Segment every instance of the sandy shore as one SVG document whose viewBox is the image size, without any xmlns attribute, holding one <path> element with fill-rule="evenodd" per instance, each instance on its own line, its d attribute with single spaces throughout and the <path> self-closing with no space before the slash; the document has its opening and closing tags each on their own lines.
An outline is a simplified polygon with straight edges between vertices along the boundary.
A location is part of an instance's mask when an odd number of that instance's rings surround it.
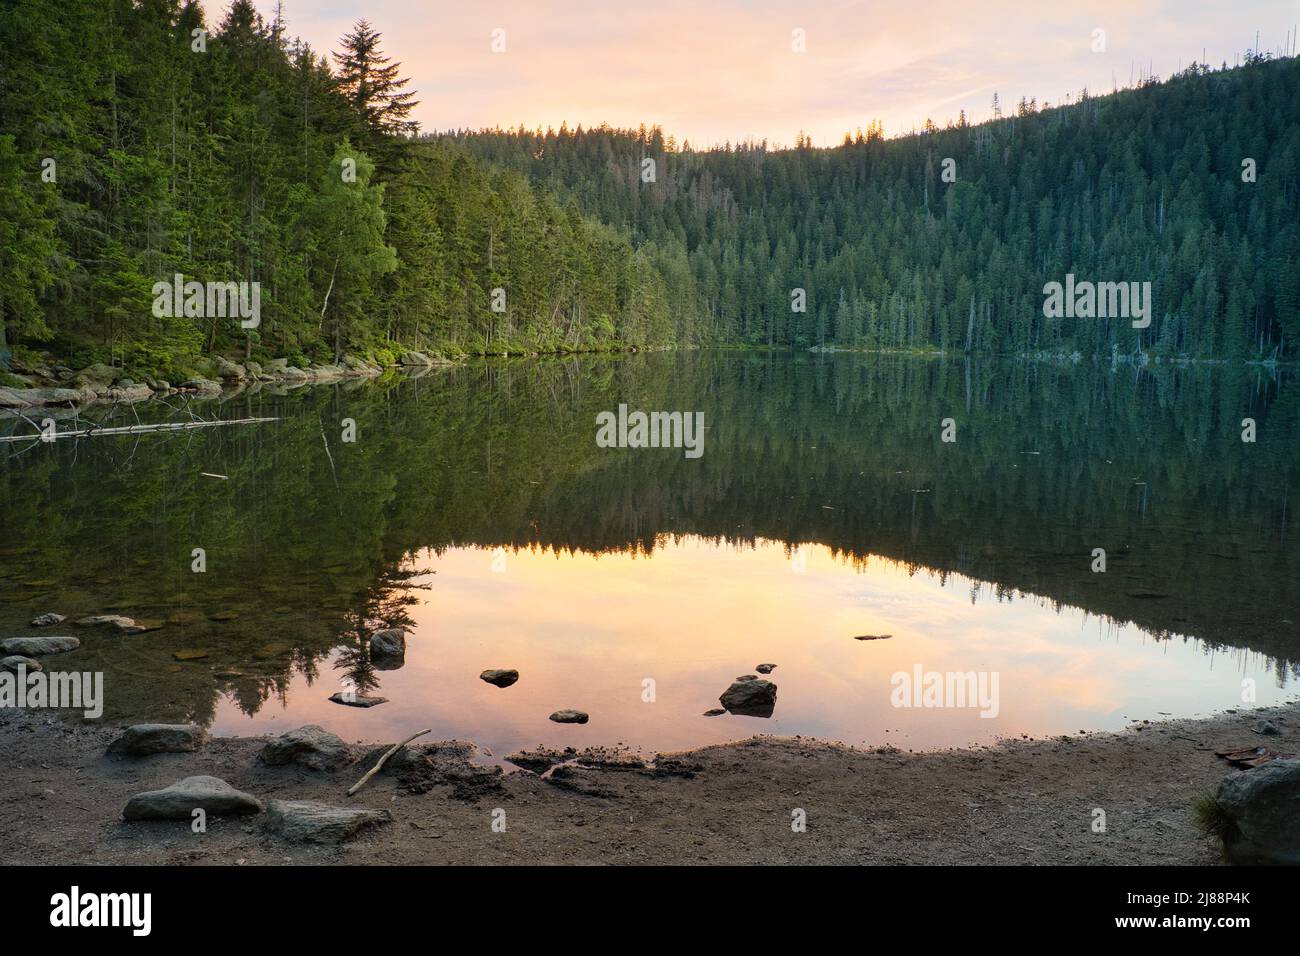
<svg viewBox="0 0 1300 956">
<path fill-rule="evenodd" d="M 1214 750 L 1259 745 L 1287 755 L 1300 751 L 1300 707 L 1293 705 L 1195 720 L 1143 724 L 1122 733 L 1085 735 L 924 754 L 857 750 L 804 739 L 764 737 L 663 757 L 644 765 L 616 760 L 595 767 L 565 766 L 553 778 L 470 765 L 464 745 L 429 744 L 438 772 L 418 779 L 387 768 L 354 798 L 344 795 L 381 751 L 359 746 L 357 764 L 334 773 L 262 765 L 257 758 L 266 738 L 217 738 L 195 753 L 132 758 L 104 755 L 119 728 L 69 725 L 47 714 L 0 714 L 0 864 L 327 864 L 694 863 L 947 864 L 1202 864 L 1218 862 L 1218 850 L 1192 827 L 1191 805 L 1232 771 Z M 125 823 L 121 812 L 130 795 L 197 774 L 214 775 L 264 800 L 290 798 L 390 810 L 394 820 L 338 847 L 291 844 L 265 830 L 264 816 L 210 819 L 208 833 L 196 836 L 185 823 Z M 1253 730 L 1265 716 L 1283 732 L 1266 738 Z M 1105 810 L 1105 833 L 1094 832 L 1095 809 Z M 799 809 L 806 814 L 806 832 L 791 828 Z"/>
</svg>

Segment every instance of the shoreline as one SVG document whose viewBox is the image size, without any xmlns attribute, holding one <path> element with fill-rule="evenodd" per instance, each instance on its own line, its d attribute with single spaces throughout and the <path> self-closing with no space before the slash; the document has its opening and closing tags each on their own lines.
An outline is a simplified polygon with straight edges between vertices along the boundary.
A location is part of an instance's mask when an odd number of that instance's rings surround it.
<svg viewBox="0 0 1300 956">
<path fill-rule="evenodd" d="M 1218 847 L 1195 828 L 1193 805 L 1234 771 L 1214 750 L 1261 745 L 1283 755 L 1300 751 L 1300 705 L 1294 704 L 1033 741 L 1008 740 L 983 748 L 907 753 L 891 748 L 861 749 L 805 738 L 756 737 L 642 761 L 634 755 L 593 749 L 543 775 L 523 770 L 506 773 L 473 761 L 478 748 L 465 742 L 415 743 L 402 751 L 353 798 L 345 793 L 393 742 L 352 746 L 353 762 L 333 772 L 264 764 L 257 756 L 271 737 L 214 737 L 194 752 L 132 757 L 105 754 L 121 727 L 70 724 L 50 713 L 0 712 L 0 747 L 8 757 L 0 771 L 0 864 L 189 864 L 598 864 L 1140 864 L 1185 865 L 1222 863 Z M 267 815 L 211 817 L 206 834 L 193 834 L 187 821 L 123 822 L 122 810 L 133 793 L 158 789 L 193 775 L 213 775 L 263 800 L 312 800 L 338 807 L 389 811 L 393 819 L 337 846 L 295 842 L 270 830 Z M 1252 727 L 1266 717 L 1282 732 L 1262 737 Z M 411 754 L 428 757 L 421 774 L 411 773 Z M 1105 812 L 1105 833 L 1094 832 L 1098 809 Z M 802 810 L 807 830 L 797 833 L 791 823 Z"/>
<path fill-rule="evenodd" d="M 191 378 L 172 386 L 170 382 L 150 379 L 140 383 L 129 379 L 93 382 L 81 378 L 88 370 L 76 373 L 62 385 L 34 385 L 28 388 L 0 387 L 0 410 L 20 410 L 30 408 L 70 405 L 79 407 L 97 403 L 130 403 L 178 395 L 217 398 L 239 394 L 262 386 L 293 387 L 378 378 L 391 372 L 422 374 L 434 368 L 454 367 L 457 363 L 411 351 L 412 360 L 385 367 L 349 357 L 341 364 L 296 368 L 281 360 L 264 367 L 254 361 L 241 364 L 226 361 L 219 365 L 219 378 Z"/>
<path fill-rule="evenodd" d="M 32 383 L 26 387 L 0 386 L 0 415 L 14 415 L 24 409 L 63 406 L 80 407 L 93 404 L 134 403 L 178 394 L 205 397 L 228 397 L 260 386 L 293 387 L 378 378 L 393 372 L 417 377 L 435 368 L 455 368 L 470 358 L 500 359 L 622 354 L 680 350 L 673 347 L 644 347 L 609 351 L 515 352 L 471 354 L 458 361 L 416 351 L 407 352 L 393 365 L 383 366 L 347 355 L 340 363 L 299 368 L 288 365 L 286 359 L 276 359 L 264 366 L 252 361 L 236 362 L 213 356 L 218 378 L 195 377 L 176 384 L 150 378 L 141 383 L 122 376 L 113 378 L 100 371 L 101 381 L 89 381 L 84 377 L 94 369 L 122 371 L 99 365 L 78 371 L 64 368 L 19 376 Z M 1295 360 L 1204 358 L 1143 353 L 1109 356 L 1059 352 L 978 353 L 937 349 L 890 349 L 817 346 L 805 348 L 724 344 L 708 347 L 719 351 L 750 352 L 777 351 L 818 355 L 871 355 L 931 359 L 983 357 L 995 360 L 1022 360 L 1059 364 L 1097 364 L 1186 367 L 1238 367 L 1274 370 L 1300 366 Z"/>
</svg>

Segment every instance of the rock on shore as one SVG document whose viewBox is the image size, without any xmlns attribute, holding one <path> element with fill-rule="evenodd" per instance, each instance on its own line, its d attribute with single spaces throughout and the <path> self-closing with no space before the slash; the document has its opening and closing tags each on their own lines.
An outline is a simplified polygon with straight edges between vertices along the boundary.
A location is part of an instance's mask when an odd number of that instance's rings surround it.
<svg viewBox="0 0 1300 956">
<path fill-rule="evenodd" d="M 191 776 L 183 779 L 164 789 L 139 793 L 130 798 L 124 810 L 124 818 L 129 821 L 152 820 L 191 820 L 194 809 L 201 809 L 211 815 L 241 815 L 261 812 L 263 808 L 261 801 L 251 795 L 234 788 L 222 779 L 210 776 Z"/>
<path fill-rule="evenodd" d="M 1232 822 L 1237 832 L 1225 842 L 1225 854 L 1230 861 L 1246 863 L 1300 864 L 1300 758 L 1273 760 L 1261 766 L 1232 774 L 1220 784 L 1215 798 L 1219 808 Z"/>
<path fill-rule="evenodd" d="M 164 753 L 185 753 L 197 751 L 207 740 L 207 733 L 196 724 L 161 724 L 154 723 L 133 725 L 129 727 L 108 746 L 108 753 L 142 756 Z"/>
<path fill-rule="evenodd" d="M 287 732 L 266 744 L 260 755 L 261 761 L 273 767 L 294 764 L 316 771 L 334 771 L 353 763 L 354 756 L 351 750 L 343 740 L 318 725 L 308 725 Z"/>
<path fill-rule="evenodd" d="M 386 810 L 337 807 L 313 801 L 286 801 L 274 800 L 268 804 L 267 825 L 271 831 L 292 842 L 306 842 L 324 844 L 337 844 L 351 839 L 364 829 L 391 822 L 393 816 Z"/>
</svg>

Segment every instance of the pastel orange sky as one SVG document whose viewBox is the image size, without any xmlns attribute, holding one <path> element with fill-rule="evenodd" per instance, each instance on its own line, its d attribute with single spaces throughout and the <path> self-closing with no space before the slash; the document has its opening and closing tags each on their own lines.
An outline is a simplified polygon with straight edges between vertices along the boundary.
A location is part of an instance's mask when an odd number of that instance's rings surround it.
<svg viewBox="0 0 1300 956">
<path fill-rule="evenodd" d="M 1182 0 L 1102 0 L 1090 3 L 947 0 L 609 0 L 475 0 L 283 0 L 287 30 L 320 50 L 331 50 L 357 17 L 364 16 L 383 34 L 383 46 L 410 77 L 421 102 L 414 115 L 425 130 L 511 126 L 655 124 L 698 147 L 752 138 L 790 145 L 802 129 L 819 145 L 835 145 L 846 132 L 880 118 L 890 136 L 921 126 L 928 116 L 941 125 L 964 108 L 973 120 L 987 119 L 994 90 L 1008 110 L 1023 96 L 1056 103 L 1086 87 L 1095 94 L 1128 84 L 1147 68 L 1164 77 L 1202 56 L 1216 66 L 1259 44 L 1264 51 L 1283 49 L 1300 15 L 1295 0 Z M 792 52 L 792 30 L 805 31 L 806 53 Z M 1092 51 L 1094 28 L 1105 30 L 1106 52 Z M 492 53 L 492 32 L 505 30 L 505 51 Z M 258 9 L 270 17 L 275 0 L 257 0 Z M 210 19 L 217 21 L 222 7 L 208 0 Z"/>
</svg>

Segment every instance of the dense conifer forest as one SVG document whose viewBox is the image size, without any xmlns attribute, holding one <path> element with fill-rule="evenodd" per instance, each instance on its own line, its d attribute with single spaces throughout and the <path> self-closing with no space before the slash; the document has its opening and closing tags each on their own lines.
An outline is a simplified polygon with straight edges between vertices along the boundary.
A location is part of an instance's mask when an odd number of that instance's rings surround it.
<svg viewBox="0 0 1300 956">
<path fill-rule="evenodd" d="M 1240 68 L 1192 66 L 1168 81 L 1052 105 L 1030 101 L 978 125 L 965 118 L 889 140 L 875 123 L 831 149 L 815 149 L 802 133 L 791 150 L 750 142 L 696 151 L 657 128 L 420 133 L 409 116 L 419 97 L 384 53 L 381 28 L 359 20 L 332 53 L 313 50 L 239 0 L 211 23 L 200 6 L 175 0 L 66 0 L 53 20 L 43 2 L 12 0 L 0 8 L 0 250 L 0 361 L 22 364 L 48 357 L 75 368 L 95 362 L 173 378 L 201 368 L 207 356 L 284 357 L 301 366 L 354 354 L 384 363 L 412 348 L 447 354 L 578 351 L 718 344 L 998 352 L 1152 353 L 1200 358 L 1292 359 L 1300 339 L 1300 63 L 1249 54 Z M 1069 273 L 1091 281 L 1151 281 L 1154 321 L 1140 331 L 1124 321 L 1043 318 L 1043 285 Z M 212 315 L 157 315 L 155 285 L 178 275 L 205 282 L 259 282 L 262 320 L 255 329 Z"/>
</svg>

